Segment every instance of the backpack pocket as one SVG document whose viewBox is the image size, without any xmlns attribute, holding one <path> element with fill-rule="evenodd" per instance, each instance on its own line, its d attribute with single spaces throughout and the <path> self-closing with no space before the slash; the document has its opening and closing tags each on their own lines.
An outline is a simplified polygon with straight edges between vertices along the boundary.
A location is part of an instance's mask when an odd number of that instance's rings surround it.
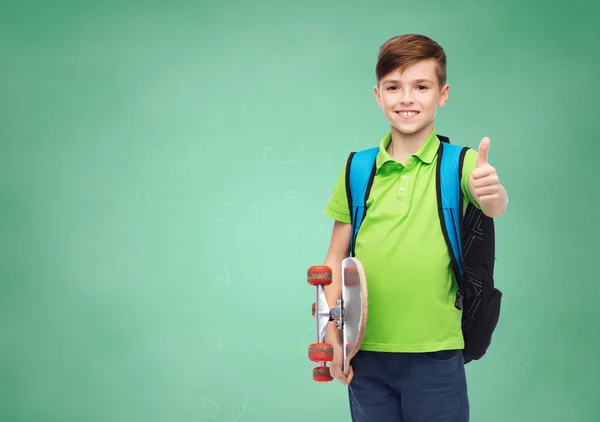
<svg viewBox="0 0 600 422">
<path fill-rule="evenodd" d="M 498 323 L 501 308 L 502 292 L 495 288 L 483 292 L 481 312 L 477 319 L 473 318 L 468 318 L 463 328 L 463 332 L 465 337 L 465 348 L 463 352 L 465 359 L 465 363 L 480 359 L 486 352 L 491 343 L 493 333 Z"/>
</svg>

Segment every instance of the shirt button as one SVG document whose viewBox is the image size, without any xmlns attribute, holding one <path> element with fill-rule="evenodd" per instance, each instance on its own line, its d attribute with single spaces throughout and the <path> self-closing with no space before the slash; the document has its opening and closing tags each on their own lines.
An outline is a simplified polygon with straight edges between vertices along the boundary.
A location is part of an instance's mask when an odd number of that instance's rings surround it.
<svg viewBox="0 0 600 422">
<path fill-rule="evenodd" d="M 403 180 L 406 180 L 407 178 L 406 174 L 405 176 L 404 174 L 402 177 Z"/>
<path fill-rule="evenodd" d="M 400 191 L 404 191 L 407 189 L 403 186 L 401 186 L 400 189 Z"/>
</svg>

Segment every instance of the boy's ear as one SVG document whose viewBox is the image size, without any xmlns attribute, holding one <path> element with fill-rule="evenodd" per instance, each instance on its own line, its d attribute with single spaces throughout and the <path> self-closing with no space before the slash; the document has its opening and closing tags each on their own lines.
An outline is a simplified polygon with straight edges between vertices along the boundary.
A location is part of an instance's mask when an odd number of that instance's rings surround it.
<svg viewBox="0 0 600 422">
<path fill-rule="evenodd" d="M 374 92 L 379 108 L 382 108 L 382 102 L 380 94 L 378 87 L 379 86 L 375 86 L 374 88 Z"/>
<path fill-rule="evenodd" d="M 449 88 L 450 88 L 448 84 L 446 84 L 441 88 L 440 95 L 440 96 L 438 104 L 440 106 L 444 106 L 446 103 L 448 99 L 449 93 Z"/>
</svg>

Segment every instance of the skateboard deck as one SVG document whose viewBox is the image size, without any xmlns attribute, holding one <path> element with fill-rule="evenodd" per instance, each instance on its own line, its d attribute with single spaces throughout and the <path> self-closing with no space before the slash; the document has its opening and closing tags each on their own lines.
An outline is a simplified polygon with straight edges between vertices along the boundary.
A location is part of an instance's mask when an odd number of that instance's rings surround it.
<svg viewBox="0 0 600 422">
<path fill-rule="evenodd" d="M 362 265 L 358 259 L 354 258 L 345 258 L 342 263 L 342 297 L 344 306 L 342 314 L 344 318 L 344 322 L 342 327 L 344 358 L 343 365 L 343 371 L 344 375 L 348 375 L 349 368 L 351 359 L 358 353 L 363 341 L 366 328 L 368 305 L 368 300 L 366 279 Z"/>
<path fill-rule="evenodd" d="M 309 360 L 320 364 L 313 369 L 313 379 L 318 382 L 333 381 L 326 362 L 331 362 L 333 358 L 333 345 L 324 342 L 329 321 L 335 321 L 337 327 L 341 332 L 342 341 L 343 363 L 342 371 L 345 375 L 349 374 L 350 362 L 360 349 L 363 341 L 367 324 L 368 308 L 368 298 L 367 283 L 363 266 L 357 258 L 347 257 L 341 262 L 341 284 L 342 298 L 336 301 L 336 307 L 329 308 L 324 292 L 324 287 L 332 283 L 332 269 L 327 266 L 314 266 L 309 268 L 307 274 L 309 284 L 316 287 L 316 300 L 312 306 L 312 313 L 316 320 L 317 342 L 309 345 Z"/>
</svg>

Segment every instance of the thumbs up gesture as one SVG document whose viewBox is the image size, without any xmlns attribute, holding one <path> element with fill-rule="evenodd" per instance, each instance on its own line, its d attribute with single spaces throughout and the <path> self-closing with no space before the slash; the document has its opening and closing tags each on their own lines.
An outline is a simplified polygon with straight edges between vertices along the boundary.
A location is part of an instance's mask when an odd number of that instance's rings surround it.
<svg viewBox="0 0 600 422">
<path fill-rule="evenodd" d="M 495 168 L 490 165 L 488 161 L 488 153 L 490 145 L 490 138 L 484 137 L 480 143 L 476 160 L 476 167 L 473 171 L 470 178 L 471 192 L 477 201 L 482 207 L 486 204 L 495 204 L 500 198 L 501 185 Z"/>
</svg>

